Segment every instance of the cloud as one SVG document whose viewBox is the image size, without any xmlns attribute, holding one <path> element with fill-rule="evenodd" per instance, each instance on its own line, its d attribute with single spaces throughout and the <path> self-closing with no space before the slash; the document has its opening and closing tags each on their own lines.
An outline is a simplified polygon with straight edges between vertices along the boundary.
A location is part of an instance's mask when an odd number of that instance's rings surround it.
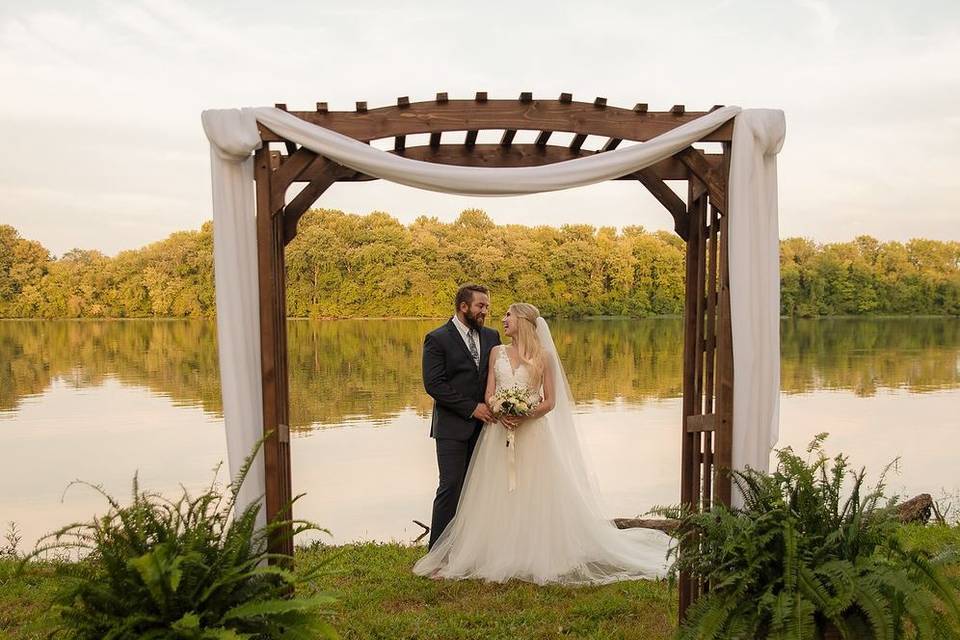
<svg viewBox="0 0 960 640">
<path fill-rule="evenodd" d="M 804 0 L 781 3 L 735 0 L 674 5 L 491 2 L 479 8 L 455 3 L 427 3 L 417 11 L 385 1 L 338 6 L 302 2 L 268 15 L 255 3 L 189 3 L 178 0 L 105 1 L 81 7 L 72 3 L 17 6 L 0 14 L 0 80 L 15 98 L 0 102 L 0 123 L 11 135 L 16 153 L 0 156 L 0 196 L 18 188 L 18 208 L 5 207 L 0 218 L 50 246 L 74 245 L 82 220 L 41 226 L 34 221 L 57 216 L 50 200 L 21 194 L 59 192 L 92 202 L 115 219 L 143 220 L 133 208 L 171 207 L 148 231 L 161 234 L 195 226 L 209 215 L 209 176 L 199 114 L 205 108 L 287 103 L 295 109 L 326 100 L 335 109 L 350 109 L 358 99 L 373 105 L 392 103 L 398 96 L 429 100 L 437 90 L 464 97 L 482 89 L 497 97 L 513 97 L 526 90 L 550 99 L 567 90 L 583 101 L 599 95 L 622 107 L 643 101 L 660 110 L 680 102 L 696 110 L 718 103 L 785 109 L 789 130 L 781 158 L 781 233 L 830 241 L 869 232 L 887 240 L 917 235 L 956 239 L 960 230 L 947 222 L 960 204 L 957 182 L 949 173 L 960 138 L 960 6 L 953 2 L 914 7 L 882 0 L 868 6 Z M 599 185 L 575 192 L 509 199 L 470 199 L 416 191 L 393 184 L 336 185 L 319 204 L 364 212 L 378 207 L 409 221 L 422 212 L 450 219 L 465 206 L 485 207 L 496 221 L 574 222 L 671 228 L 671 218 L 634 185 Z M 132 246 L 144 240 L 135 223 L 90 247 Z M 140 194 L 134 201 L 109 198 L 113 192 Z"/>
<path fill-rule="evenodd" d="M 821 0 L 797 0 L 797 4 L 802 7 L 811 11 L 816 17 L 818 25 L 817 30 L 818 34 L 823 38 L 827 40 L 832 40 L 836 35 L 840 22 L 838 18 L 830 6 L 828 2 Z"/>
</svg>

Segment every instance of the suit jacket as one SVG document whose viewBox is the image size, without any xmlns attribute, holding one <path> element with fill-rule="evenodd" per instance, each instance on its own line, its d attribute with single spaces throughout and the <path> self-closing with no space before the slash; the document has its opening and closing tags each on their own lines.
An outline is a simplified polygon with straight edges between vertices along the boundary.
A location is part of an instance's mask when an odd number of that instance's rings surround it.
<svg viewBox="0 0 960 640">
<path fill-rule="evenodd" d="M 425 391 L 434 399 L 430 436 L 434 438 L 446 438 L 464 441 L 469 439 L 482 422 L 472 417 L 477 404 L 483 402 L 490 354 L 493 347 L 501 343 L 498 331 L 485 327 L 479 332 L 480 350 L 480 365 L 478 369 L 461 335 L 451 319 L 444 325 L 428 333 L 424 338 L 422 368 Z"/>
</svg>

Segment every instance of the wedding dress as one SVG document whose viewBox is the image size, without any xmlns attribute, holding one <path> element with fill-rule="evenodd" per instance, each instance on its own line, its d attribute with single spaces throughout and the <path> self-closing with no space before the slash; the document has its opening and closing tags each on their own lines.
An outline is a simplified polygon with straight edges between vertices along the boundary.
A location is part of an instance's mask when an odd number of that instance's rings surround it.
<svg viewBox="0 0 960 640">
<path fill-rule="evenodd" d="M 523 422 L 514 432 L 514 442 L 508 447 L 508 430 L 498 422 L 484 424 L 466 475 L 456 514 L 428 553 L 415 564 L 413 571 L 419 575 L 456 579 L 475 578 L 498 582 L 516 579 L 542 584 L 601 584 L 621 580 L 665 577 L 669 536 L 659 531 L 640 529 L 619 530 L 603 513 L 596 485 L 581 452 L 581 446 L 573 422 L 573 402 L 547 323 L 541 317 L 537 322 L 537 332 L 554 374 L 556 403 L 554 409 L 542 417 Z M 497 389 L 518 385 L 531 386 L 531 369 L 522 362 L 515 370 L 502 346 L 491 355 Z"/>
</svg>

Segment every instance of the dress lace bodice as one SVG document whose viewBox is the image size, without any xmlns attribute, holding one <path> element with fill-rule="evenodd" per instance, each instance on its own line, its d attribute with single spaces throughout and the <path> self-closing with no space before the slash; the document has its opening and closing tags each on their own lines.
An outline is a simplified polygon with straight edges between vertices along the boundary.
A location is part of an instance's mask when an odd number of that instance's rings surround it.
<svg viewBox="0 0 960 640">
<path fill-rule="evenodd" d="M 531 392 L 531 396 L 541 399 L 541 385 L 534 380 L 534 375 L 529 366 L 522 362 L 514 369 L 504 346 L 497 346 L 496 351 L 494 369 L 496 389 L 507 388 L 519 385 L 525 386 Z"/>
</svg>

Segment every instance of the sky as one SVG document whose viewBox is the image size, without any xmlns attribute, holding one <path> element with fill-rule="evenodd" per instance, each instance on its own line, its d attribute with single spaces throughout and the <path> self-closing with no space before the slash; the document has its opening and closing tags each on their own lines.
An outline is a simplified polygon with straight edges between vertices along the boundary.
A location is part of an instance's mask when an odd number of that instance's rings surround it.
<svg viewBox="0 0 960 640">
<path fill-rule="evenodd" d="M 788 132 L 779 159 L 780 237 L 804 236 L 819 242 L 847 241 L 861 234 L 898 241 L 918 237 L 960 241 L 960 1 L 946 0 L 828 2 L 821 0 L 682 2 L 453 2 L 254 3 L 156 0 L 40 2 L 0 4 L 0 125 L 5 142 L 0 158 L 0 220 L 59 255 L 72 248 L 97 249 L 109 255 L 157 241 L 178 230 L 195 229 L 211 217 L 209 151 L 199 120 L 202 109 L 287 104 L 291 110 L 312 108 L 318 100 L 344 111 L 363 99 L 371 108 L 395 103 L 398 96 L 429 101 L 439 90 L 461 99 L 486 90 L 491 98 L 516 98 L 524 90 L 546 100 L 568 91 L 584 102 L 601 95 L 622 108 L 646 101 L 654 111 L 682 103 L 692 112 L 719 104 L 784 110 Z M 316 205 L 358 213 L 384 211 L 407 223 L 423 214 L 452 222 L 463 208 L 482 207 L 497 223 L 639 225 L 651 230 L 673 228 L 670 216 L 639 184 L 624 180 L 553 193 L 506 198 L 481 198 L 438 194 L 379 181 L 332 186 Z"/>
</svg>

